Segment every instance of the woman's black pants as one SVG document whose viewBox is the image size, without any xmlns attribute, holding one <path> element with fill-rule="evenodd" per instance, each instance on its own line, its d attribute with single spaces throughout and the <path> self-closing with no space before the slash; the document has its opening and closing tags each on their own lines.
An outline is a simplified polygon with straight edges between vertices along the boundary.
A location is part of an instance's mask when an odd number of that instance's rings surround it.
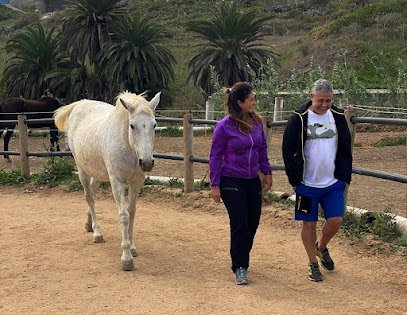
<svg viewBox="0 0 407 315">
<path fill-rule="evenodd" d="M 221 197 L 228 211 L 230 222 L 230 230 L 231 236 L 230 251 L 232 263 L 232 270 L 234 273 L 237 268 L 242 267 L 247 269 L 249 266 L 249 258 L 253 243 L 254 238 L 259 224 L 261 213 L 262 196 L 261 183 L 259 177 L 251 179 L 245 179 L 232 177 L 222 176 L 220 182 L 220 187 Z"/>
</svg>

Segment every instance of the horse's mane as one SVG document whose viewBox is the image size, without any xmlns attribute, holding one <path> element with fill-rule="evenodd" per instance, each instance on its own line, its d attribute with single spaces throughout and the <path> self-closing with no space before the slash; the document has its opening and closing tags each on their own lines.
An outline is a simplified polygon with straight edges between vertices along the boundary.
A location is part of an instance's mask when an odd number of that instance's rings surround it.
<svg viewBox="0 0 407 315">
<path fill-rule="evenodd" d="M 146 94 L 145 92 L 141 94 L 137 95 L 137 94 L 126 91 L 119 94 L 116 98 L 115 109 L 121 119 L 126 120 L 128 119 L 128 112 L 122 104 L 120 100 L 121 98 L 129 107 L 130 113 L 136 113 L 142 111 L 149 115 L 153 116 L 155 111 L 149 106 L 149 102 L 145 98 Z"/>
</svg>

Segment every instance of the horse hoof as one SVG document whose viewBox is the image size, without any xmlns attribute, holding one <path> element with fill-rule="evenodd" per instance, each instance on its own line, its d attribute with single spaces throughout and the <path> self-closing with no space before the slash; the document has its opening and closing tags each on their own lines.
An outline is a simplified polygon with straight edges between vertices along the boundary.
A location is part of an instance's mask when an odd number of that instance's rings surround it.
<svg viewBox="0 0 407 315">
<path fill-rule="evenodd" d="M 129 260 L 127 261 L 121 261 L 122 266 L 122 270 L 125 271 L 130 271 L 134 269 L 134 264 L 133 260 Z"/>
<path fill-rule="evenodd" d="M 130 251 L 133 257 L 137 257 L 138 255 L 136 248 L 131 248 Z"/>
<path fill-rule="evenodd" d="M 92 228 L 91 224 L 85 224 L 85 228 L 87 232 L 93 232 L 93 228 Z"/>
<path fill-rule="evenodd" d="M 94 243 L 103 243 L 104 241 L 103 235 L 96 235 L 98 236 L 94 236 Z"/>
</svg>

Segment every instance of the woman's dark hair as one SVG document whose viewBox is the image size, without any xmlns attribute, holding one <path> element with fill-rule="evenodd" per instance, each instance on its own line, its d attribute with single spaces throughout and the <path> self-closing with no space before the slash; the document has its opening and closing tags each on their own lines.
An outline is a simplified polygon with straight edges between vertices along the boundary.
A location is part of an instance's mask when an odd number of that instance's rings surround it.
<svg viewBox="0 0 407 315">
<path fill-rule="evenodd" d="M 249 96 L 253 91 L 251 85 L 245 82 L 237 82 L 230 88 L 225 88 L 224 91 L 228 95 L 226 105 L 227 110 L 231 117 L 237 122 L 239 130 L 244 133 L 249 133 L 253 128 L 256 123 L 262 120 L 260 116 L 256 112 L 248 113 L 242 110 L 238 103 L 238 101 L 244 102 Z"/>
</svg>

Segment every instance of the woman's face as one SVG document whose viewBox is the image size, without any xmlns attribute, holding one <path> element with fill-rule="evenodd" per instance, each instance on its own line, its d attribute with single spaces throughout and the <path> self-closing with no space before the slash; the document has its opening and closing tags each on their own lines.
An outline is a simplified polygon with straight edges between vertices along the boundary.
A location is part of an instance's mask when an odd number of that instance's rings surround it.
<svg viewBox="0 0 407 315">
<path fill-rule="evenodd" d="M 246 101 L 242 102 L 239 99 L 237 102 L 240 107 L 244 112 L 251 113 L 254 111 L 254 108 L 256 101 L 255 95 L 252 91 L 245 100 Z"/>
</svg>

